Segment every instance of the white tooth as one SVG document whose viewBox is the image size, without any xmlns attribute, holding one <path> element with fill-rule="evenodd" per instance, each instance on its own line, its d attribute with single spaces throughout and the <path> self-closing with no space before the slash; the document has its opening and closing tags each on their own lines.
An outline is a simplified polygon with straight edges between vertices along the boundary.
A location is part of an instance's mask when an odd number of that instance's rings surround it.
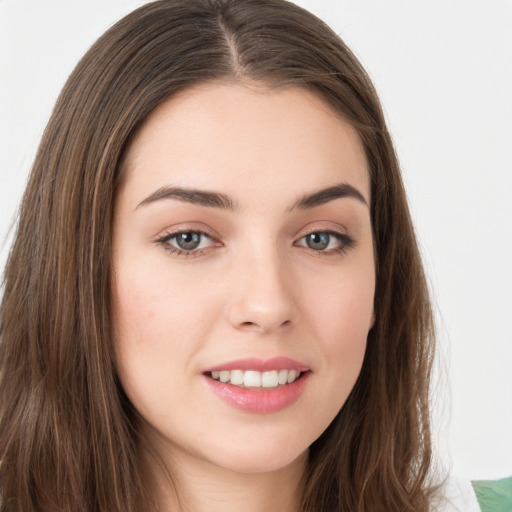
<svg viewBox="0 0 512 512">
<path fill-rule="evenodd" d="M 230 380 L 230 371 L 220 371 L 220 376 L 219 374 L 220 380 L 220 382 L 226 383 L 227 382 Z"/>
<path fill-rule="evenodd" d="M 292 383 L 297 377 L 298 376 L 298 372 L 295 370 L 289 370 L 288 373 L 287 381 L 288 383 Z"/>
<path fill-rule="evenodd" d="M 278 383 L 281 385 L 283 385 L 287 383 L 288 375 L 288 370 L 284 369 L 280 370 L 279 369 L 278 379 Z"/>
<path fill-rule="evenodd" d="M 263 372 L 261 382 L 263 387 L 269 388 L 272 387 L 276 387 L 278 384 L 278 373 L 276 370 L 272 371 Z"/>
<path fill-rule="evenodd" d="M 231 384 L 236 385 L 242 385 L 244 382 L 244 372 L 240 370 L 232 370 L 230 379 Z"/>
<path fill-rule="evenodd" d="M 246 387 L 261 387 L 261 373 L 257 371 L 246 371 L 244 374 L 244 382 L 243 382 Z"/>
<path fill-rule="evenodd" d="M 218 380 L 220 376 L 220 371 L 212 371 L 211 374 L 212 378 L 216 380 Z"/>
</svg>

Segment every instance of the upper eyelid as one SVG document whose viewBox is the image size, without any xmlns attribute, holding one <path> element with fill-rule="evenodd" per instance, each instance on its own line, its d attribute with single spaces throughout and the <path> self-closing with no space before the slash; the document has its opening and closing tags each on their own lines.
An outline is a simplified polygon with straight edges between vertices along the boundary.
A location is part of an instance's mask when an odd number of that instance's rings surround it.
<svg viewBox="0 0 512 512">
<path fill-rule="evenodd" d="M 311 229 L 304 231 L 301 236 L 306 236 L 309 234 L 320 232 L 321 233 L 328 233 L 344 235 L 347 234 L 344 230 L 332 228 L 311 228 Z"/>
<path fill-rule="evenodd" d="M 325 231 L 331 231 L 345 233 L 348 231 L 348 227 L 342 222 L 342 219 L 332 218 L 328 215 L 327 218 L 317 218 L 303 223 L 301 228 L 297 230 L 297 234 L 301 232 L 308 233 L 306 232 Z"/>
<path fill-rule="evenodd" d="M 214 232 L 209 230 L 205 228 L 198 228 L 190 226 L 184 226 L 182 227 L 172 228 L 172 227 L 161 230 L 153 239 L 155 241 L 160 241 L 165 239 L 169 239 L 177 236 L 183 233 L 187 233 L 191 232 L 200 234 L 208 237 L 217 242 L 220 237 Z"/>
<path fill-rule="evenodd" d="M 322 233 L 339 237 L 348 237 L 349 235 L 340 231 L 323 229 L 319 229 L 315 230 L 309 231 L 303 234 L 296 238 L 296 240 L 300 240 L 305 237 L 312 234 L 318 233 Z"/>
<path fill-rule="evenodd" d="M 171 229 L 173 228 L 166 229 L 156 235 L 155 240 L 159 240 L 167 238 L 172 238 L 181 234 L 190 232 L 204 235 L 214 240 L 218 240 L 220 237 L 212 233 L 205 229 L 186 227 L 184 228 Z M 345 230 L 330 228 L 311 228 L 311 229 L 304 231 L 298 233 L 292 237 L 295 241 L 314 233 L 326 233 L 335 235 L 348 236 Z"/>
<path fill-rule="evenodd" d="M 214 238 L 211 234 L 206 231 L 197 229 L 182 229 L 184 230 L 171 231 L 166 234 L 164 232 L 163 237 L 168 238 L 172 238 L 184 233 L 195 233 L 206 236 L 210 238 Z"/>
<path fill-rule="evenodd" d="M 207 236 L 218 242 L 222 237 L 214 230 L 207 227 L 197 227 L 185 224 L 184 226 L 165 228 L 153 237 L 154 240 L 160 240 L 164 238 L 169 238 L 184 233 L 190 232 L 199 233 Z M 312 226 L 308 228 L 302 228 L 295 233 L 291 238 L 297 240 L 310 234 L 319 232 L 345 236 L 349 236 L 348 230 L 343 226 L 338 227 L 328 226 L 324 226 L 320 227 L 316 226 Z"/>
<path fill-rule="evenodd" d="M 316 233 L 323 233 L 332 236 L 338 240 L 342 244 L 351 244 L 355 243 L 355 239 L 348 234 L 340 232 L 333 230 L 313 230 L 295 239 L 294 244 L 296 244 L 309 235 Z"/>
<path fill-rule="evenodd" d="M 339 226 L 339 228 L 331 226 L 325 227 L 312 226 L 312 227 L 308 229 L 304 229 L 299 230 L 297 234 L 294 237 L 295 240 L 299 240 L 304 237 L 314 233 L 325 233 L 342 236 L 350 236 L 348 230 L 344 227 Z"/>
</svg>

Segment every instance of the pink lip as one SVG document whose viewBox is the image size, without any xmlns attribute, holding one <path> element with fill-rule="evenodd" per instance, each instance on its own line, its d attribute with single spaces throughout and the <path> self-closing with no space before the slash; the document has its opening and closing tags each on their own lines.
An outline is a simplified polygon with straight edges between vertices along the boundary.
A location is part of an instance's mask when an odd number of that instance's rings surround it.
<svg viewBox="0 0 512 512">
<path fill-rule="evenodd" d="M 294 370 L 304 372 L 310 370 L 310 367 L 288 357 L 275 357 L 267 359 L 249 358 L 231 361 L 206 369 L 204 372 L 221 371 L 241 370 L 245 371 L 250 370 L 258 371 L 262 372 L 267 371 L 283 369 Z"/>
<path fill-rule="evenodd" d="M 310 376 L 310 368 L 298 362 L 286 357 L 276 357 L 266 360 L 252 358 L 232 361 L 210 368 L 203 373 L 203 379 L 216 396 L 229 405 L 244 412 L 267 414 L 277 412 L 291 405 L 298 400 L 304 391 Z M 238 387 L 233 385 L 215 380 L 206 374 L 213 371 L 232 370 L 242 370 L 269 371 L 283 369 L 293 369 L 304 373 L 292 383 L 280 386 L 272 389 L 260 388 L 255 389 Z"/>
</svg>

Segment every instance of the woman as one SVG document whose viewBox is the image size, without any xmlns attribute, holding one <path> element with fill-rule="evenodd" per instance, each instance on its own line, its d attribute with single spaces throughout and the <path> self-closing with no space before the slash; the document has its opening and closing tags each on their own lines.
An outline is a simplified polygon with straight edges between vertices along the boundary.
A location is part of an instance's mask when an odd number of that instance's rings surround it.
<svg viewBox="0 0 512 512">
<path fill-rule="evenodd" d="M 17 235 L 7 264 L 1 313 L 0 486 L 5 511 L 223 510 L 338 511 L 427 511 L 438 503 L 432 479 L 428 394 L 434 340 L 430 302 L 396 159 L 376 94 L 364 70 L 339 38 L 319 20 L 297 6 L 278 0 L 161 0 L 142 7 L 116 24 L 86 54 L 65 85 L 43 137 L 21 208 Z"/>
</svg>

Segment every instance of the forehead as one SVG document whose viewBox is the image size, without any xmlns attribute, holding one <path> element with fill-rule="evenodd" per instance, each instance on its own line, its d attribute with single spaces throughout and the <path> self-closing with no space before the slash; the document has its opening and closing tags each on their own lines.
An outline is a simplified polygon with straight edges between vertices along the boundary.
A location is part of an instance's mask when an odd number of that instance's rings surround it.
<svg viewBox="0 0 512 512">
<path fill-rule="evenodd" d="M 221 189 L 236 196 L 245 191 L 253 192 L 270 187 L 291 193 L 328 186 L 344 181 L 358 187 L 369 204 L 369 175 L 362 143 L 355 129 L 316 95 L 302 88 L 269 89 L 261 86 L 211 83 L 185 90 L 165 102 L 156 109 L 139 130 L 128 149 L 125 161 L 125 186 L 147 191 L 151 187 L 168 185 L 197 186 L 212 189 Z"/>
</svg>

